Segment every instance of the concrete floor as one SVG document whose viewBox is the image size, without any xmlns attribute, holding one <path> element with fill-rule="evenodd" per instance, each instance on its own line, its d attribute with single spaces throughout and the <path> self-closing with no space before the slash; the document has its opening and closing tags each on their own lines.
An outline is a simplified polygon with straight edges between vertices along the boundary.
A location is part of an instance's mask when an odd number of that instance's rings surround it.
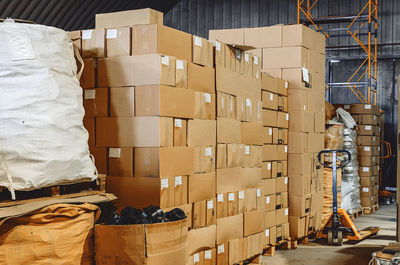
<svg viewBox="0 0 400 265">
<path fill-rule="evenodd" d="M 326 239 L 322 240 L 310 241 L 308 245 L 303 244 L 299 244 L 297 249 L 293 250 L 277 250 L 274 256 L 270 257 L 266 256 L 262 258 L 263 265 L 321 265 L 319 264 L 328 265 L 367 265 L 371 258 L 371 253 L 381 249 L 390 242 L 395 241 L 396 225 L 396 205 L 392 204 L 387 206 L 381 206 L 378 211 L 370 215 L 361 216 L 355 220 L 355 224 L 359 230 L 371 226 L 379 226 L 381 229 L 377 236 L 366 239 L 360 242 L 355 242 L 345 241 L 343 246 L 327 246 Z"/>
</svg>

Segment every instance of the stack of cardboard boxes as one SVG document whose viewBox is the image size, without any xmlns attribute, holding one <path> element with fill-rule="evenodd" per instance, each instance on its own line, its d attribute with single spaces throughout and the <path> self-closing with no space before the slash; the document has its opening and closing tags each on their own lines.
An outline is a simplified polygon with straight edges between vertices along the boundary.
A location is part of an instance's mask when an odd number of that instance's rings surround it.
<svg viewBox="0 0 400 265">
<path fill-rule="evenodd" d="M 380 125 L 381 116 L 379 107 L 375 105 L 363 104 L 353 104 L 351 105 L 344 105 L 343 108 L 349 111 L 358 125 L 357 132 L 358 159 L 359 163 L 360 189 L 360 194 L 361 206 L 364 207 L 371 208 L 378 204 L 378 192 L 379 170 L 380 138 L 381 123 Z"/>
<path fill-rule="evenodd" d="M 216 164 L 217 180 L 217 264 L 234 264 L 261 253 L 264 245 L 265 237 L 263 219 L 263 211 L 264 203 L 262 199 L 261 180 L 262 125 L 261 108 L 261 82 L 258 64 L 251 54 L 241 51 L 223 43 L 218 39 L 214 39 L 215 45 L 216 80 L 217 106 L 217 160 Z"/>
<path fill-rule="evenodd" d="M 288 178 L 288 128 L 289 124 L 288 103 L 288 83 L 279 78 L 275 78 L 262 73 L 262 94 L 264 135 L 263 146 L 263 163 L 262 184 L 265 196 L 265 213 L 264 220 L 266 229 L 273 233 L 277 231 L 276 241 L 281 241 L 289 237 L 289 226 L 288 219 L 289 215 Z M 270 239 L 270 244 L 274 244 L 275 240 Z"/>
</svg>

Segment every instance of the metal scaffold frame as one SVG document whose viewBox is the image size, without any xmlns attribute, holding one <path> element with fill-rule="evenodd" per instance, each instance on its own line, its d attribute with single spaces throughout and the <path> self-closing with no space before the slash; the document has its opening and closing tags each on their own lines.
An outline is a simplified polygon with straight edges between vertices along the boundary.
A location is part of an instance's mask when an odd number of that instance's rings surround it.
<svg viewBox="0 0 400 265">
<path fill-rule="evenodd" d="M 356 71 L 347 78 L 347 81 L 339 83 L 331 82 L 325 84 L 332 89 L 336 87 L 349 87 L 362 104 L 377 104 L 377 38 L 378 16 L 378 0 L 366 0 L 365 5 L 361 4 L 361 9 L 356 16 L 317 17 L 312 14 L 320 0 L 297 0 L 298 5 L 297 12 L 298 17 L 297 22 L 298 24 L 302 23 L 308 26 L 314 26 L 316 30 L 324 34 L 326 38 L 351 36 L 357 43 L 365 56 Z M 339 27 L 339 23 L 349 23 L 347 27 Z M 327 24 L 331 25 L 338 24 L 337 28 L 332 27 L 326 28 Z M 367 32 L 362 32 L 366 28 Z M 338 62 L 340 60 L 334 60 Z"/>
</svg>

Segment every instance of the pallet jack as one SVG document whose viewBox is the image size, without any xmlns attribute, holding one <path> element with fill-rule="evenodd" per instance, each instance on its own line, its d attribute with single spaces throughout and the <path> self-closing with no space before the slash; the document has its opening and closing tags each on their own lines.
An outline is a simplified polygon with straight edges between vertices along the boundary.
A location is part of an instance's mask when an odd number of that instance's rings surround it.
<svg viewBox="0 0 400 265">
<path fill-rule="evenodd" d="M 343 243 L 343 238 L 359 241 L 378 233 L 380 229 L 379 227 L 369 227 L 362 230 L 358 231 L 350 217 L 344 209 L 338 209 L 337 200 L 337 169 L 343 168 L 350 163 L 351 159 L 351 153 L 347 150 L 323 150 L 318 153 L 318 159 L 320 164 L 325 167 L 332 169 L 332 173 L 333 178 L 332 185 L 333 205 L 332 209 L 332 214 L 322 226 L 321 230 L 317 234 L 317 238 L 328 238 L 328 245 L 333 245 L 335 239 L 337 243 L 340 247 Z M 326 164 L 321 162 L 321 154 L 332 154 L 332 166 Z M 341 160 L 337 159 L 337 154 L 341 153 L 347 154 L 347 160 Z M 339 162 L 339 165 L 336 163 Z"/>
</svg>

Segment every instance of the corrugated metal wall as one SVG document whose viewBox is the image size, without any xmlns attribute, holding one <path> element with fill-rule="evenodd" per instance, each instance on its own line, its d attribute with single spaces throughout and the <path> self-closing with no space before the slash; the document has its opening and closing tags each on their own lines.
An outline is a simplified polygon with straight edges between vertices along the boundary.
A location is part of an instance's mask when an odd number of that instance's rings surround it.
<svg viewBox="0 0 400 265">
<path fill-rule="evenodd" d="M 182 0 L 165 15 L 164 24 L 199 36 L 208 37 L 208 30 L 213 29 L 268 26 L 276 24 L 290 24 L 297 23 L 297 0 Z M 380 58 L 378 69 L 378 103 L 385 112 L 385 139 L 392 144 L 393 157 L 386 161 L 384 169 L 384 185 L 395 186 L 396 165 L 397 105 L 397 77 L 400 73 L 400 66 L 397 59 L 400 59 L 400 24 L 400 0 L 378 0 L 378 43 L 383 45 L 379 46 L 378 51 Z M 356 15 L 368 1 L 366 0 L 320 0 L 315 6 L 315 17 L 331 16 Z M 361 62 L 360 60 L 348 60 L 332 65 L 334 82 L 343 82 L 352 74 Z M 340 88 L 332 90 L 330 99 L 332 103 L 357 103 L 357 99 L 348 88 Z M 345 50 L 328 52 L 326 56 L 353 57 L 365 56 L 362 50 L 351 48 Z M 350 37 L 328 39 L 327 46 L 352 46 L 358 44 Z M 348 23 L 342 23 L 340 27 L 347 27 Z"/>
</svg>

